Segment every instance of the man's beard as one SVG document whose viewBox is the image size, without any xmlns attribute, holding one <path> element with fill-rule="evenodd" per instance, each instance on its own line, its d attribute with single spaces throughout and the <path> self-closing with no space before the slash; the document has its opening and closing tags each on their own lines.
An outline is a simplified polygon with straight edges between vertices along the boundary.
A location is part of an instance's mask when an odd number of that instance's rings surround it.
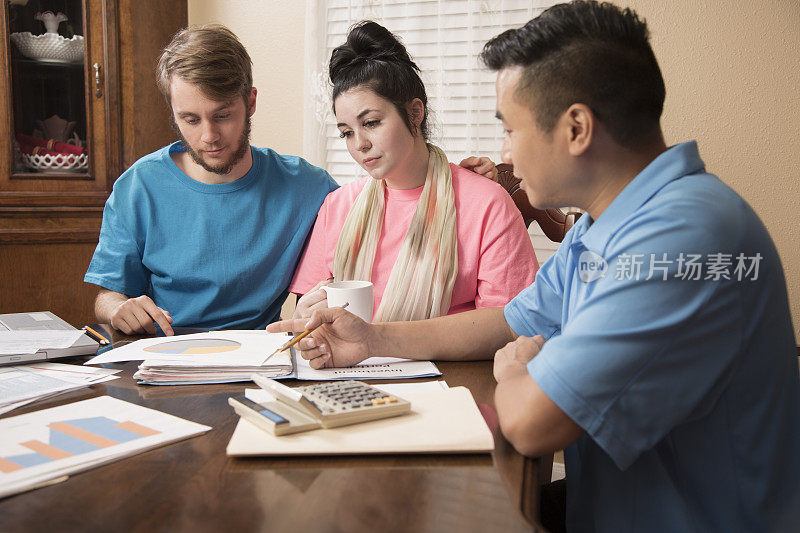
<svg viewBox="0 0 800 533">
<path fill-rule="evenodd" d="M 251 118 L 247 115 L 245 127 L 239 140 L 239 144 L 235 151 L 227 162 L 217 165 L 210 165 L 203 159 L 199 153 L 194 150 L 190 144 L 182 134 L 173 117 L 171 117 L 171 121 L 173 128 L 178 135 L 184 147 L 195 163 L 199 165 L 204 169 L 209 172 L 220 175 L 226 175 L 243 159 L 250 147 L 249 139 L 251 131 Z"/>
</svg>

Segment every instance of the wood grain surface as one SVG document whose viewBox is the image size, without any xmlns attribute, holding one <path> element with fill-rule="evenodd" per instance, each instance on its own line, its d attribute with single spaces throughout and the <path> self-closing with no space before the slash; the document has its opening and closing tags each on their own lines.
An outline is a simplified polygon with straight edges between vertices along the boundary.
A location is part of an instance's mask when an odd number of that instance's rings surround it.
<svg viewBox="0 0 800 533">
<path fill-rule="evenodd" d="M 533 521 L 537 515 L 538 481 L 546 461 L 519 456 L 494 426 L 495 450 L 492 454 L 257 458 L 228 458 L 224 451 L 238 419 L 226 402 L 230 395 L 240 394 L 253 383 L 185 386 L 139 386 L 131 378 L 139 362 L 105 365 L 123 369 L 122 378 L 9 413 L 2 418 L 105 394 L 213 427 L 208 433 L 72 476 L 65 482 L 0 500 L 0 531 L 387 531 L 452 531 L 509 532 L 539 530 Z M 492 426 L 494 381 L 490 361 L 437 363 L 449 386 L 467 386 Z M 135 339 L 118 333 L 111 336 L 115 347 Z M 86 358 L 64 361 L 78 363 Z"/>
</svg>

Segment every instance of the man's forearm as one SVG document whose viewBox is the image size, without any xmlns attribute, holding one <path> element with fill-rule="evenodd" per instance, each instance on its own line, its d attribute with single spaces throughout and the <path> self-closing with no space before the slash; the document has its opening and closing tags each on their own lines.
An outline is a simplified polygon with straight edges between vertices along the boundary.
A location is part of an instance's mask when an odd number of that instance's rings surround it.
<svg viewBox="0 0 800 533">
<path fill-rule="evenodd" d="M 423 321 L 376 324 L 376 339 L 371 347 L 371 354 L 377 356 L 405 357 L 415 359 L 464 360 L 484 359 L 491 358 L 496 350 L 517 337 L 508 325 L 503 314 L 503 308 L 485 308 Z"/>
<path fill-rule="evenodd" d="M 126 301 L 129 297 L 123 294 L 117 292 L 103 289 L 96 297 L 94 307 L 96 317 L 99 323 L 111 323 L 111 316 L 118 306 Z"/>
<path fill-rule="evenodd" d="M 520 453 L 529 456 L 540 456 L 565 448 L 574 442 L 584 434 L 584 430 L 563 412 L 542 390 L 527 372 L 524 374 L 499 381 L 495 390 L 495 404 L 501 429 L 505 436 Z"/>
</svg>

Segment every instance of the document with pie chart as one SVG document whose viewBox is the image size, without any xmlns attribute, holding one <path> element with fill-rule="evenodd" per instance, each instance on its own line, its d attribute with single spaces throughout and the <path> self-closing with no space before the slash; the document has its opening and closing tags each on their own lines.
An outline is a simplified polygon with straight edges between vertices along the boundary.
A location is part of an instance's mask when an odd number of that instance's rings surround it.
<svg viewBox="0 0 800 533">
<path fill-rule="evenodd" d="M 354 367 L 315 370 L 292 349 L 270 356 L 292 337 L 285 334 L 271 333 L 261 330 L 225 330 L 210 332 L 143 339 L 103 353 L 89 360 L 84 364 L 99 364 L 143 360 L 134 376 L 138 384 L 155 385 L 179 385 L 224 383 L 251 380 L 252 374 L 256 373 L 268 378 L 294 378 L 302 380 L 379 379 L 401 379 L 442 375 L 433 362 L 391 358 L 369 358 Z"/>
<path fill-rule="evenodd" d="M 226 330 L 165 337 L 158 337 L 139 340 L 103 353 L 89 360 L 84 364 L 98 364 L 127 361 L 145 360 L 149 362 L 172 363 L 193 366 L 207 366 L 217 364 L 225 366 L 250 366 L 261 365 L 269 355 L 291 338 L 287 334 L 271 333 L 261 330 Z M 270 364 L 291 364 L 289 350 L 269 359 Z"/>
<path fill-rule="evenodd" d="M 290 349 L 271 357 L 269 356 L 290 339 L 289 335 L 272 333 L 261 330 L 227 330 L 168 337 L 161 337 L 139 340 L 96 356 L 84 364 L 97 364 L 139 360 L 143 361 L 134 377 L 141 384 L 163 385 L 204 384 L 249 381 L 252 374 L 257 373 L 267 377 L 284 377 L 292 375 L 294 368 Z"/>
</svg>

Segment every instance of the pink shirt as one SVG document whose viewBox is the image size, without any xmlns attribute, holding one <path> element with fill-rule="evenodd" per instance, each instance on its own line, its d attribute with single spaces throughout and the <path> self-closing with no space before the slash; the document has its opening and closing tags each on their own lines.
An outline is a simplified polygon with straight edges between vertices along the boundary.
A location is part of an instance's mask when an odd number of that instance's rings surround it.
<svg viewBox="0 0 800 533">
<path fill-rule="evenodd" d="M 449 314 L 485 307 L 503 306 L 522 290 L 533 282 L 538 265 L 530 239 L 520 214 L 510 197 L 502 187 L 491 180 L 451 163 L 456 214 L 458 261 L 458 272 L 454 285 Z M 315 224 L 289 289 L 292 293 L 305 294 L 319 282 L 331 276 L 336 245 L 345 220 L 357 196 L 370 177 L 348 184 L 330 193 L 321 207 Z M 381 235 L 374 260 L 371 280 L 374 285 L 374 309 L 377 313 L 382 296 L 421 195 L 423 187 L 409 190 L 386 189 L 386 207 Z"/>
</svg>

